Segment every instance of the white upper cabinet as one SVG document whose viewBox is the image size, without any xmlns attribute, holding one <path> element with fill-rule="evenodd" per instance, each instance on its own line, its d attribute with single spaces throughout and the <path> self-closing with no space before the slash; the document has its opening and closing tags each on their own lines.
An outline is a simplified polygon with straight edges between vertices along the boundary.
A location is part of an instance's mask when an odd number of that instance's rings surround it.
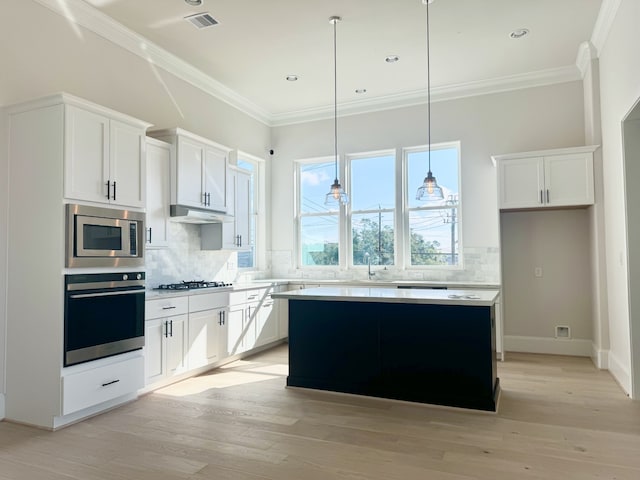
<svg viewBox="0 0 640 480">
<path fill-rule="evenodd" d="M 494 160 L 498 166 L 499 208 L 503 210 L 579 206 L 594 204 L 593 153 L 597 147 L 590 146 L 546 151 L 494 156 Z"/>
<path fill-rule="evenodd" d="M 115 118 L 104 112 L 74 105 L 65 105 L 65 166 L 64 197 L 70 199 L 142 208 L 145 206 L 145 175 L 145 132 L 148 124 L 131 119 Z"/>
<path fill-rule="evenodd" d="M 229 208 L 228 213 L 233 216 L 233 220 L 223 224 L 223 249 L 235 249 L 250 248 L 250 242 L 249 233 L 250 229 L 250 207 L 251 175 L 239 170 L 231 170 L 228 179 L 228 202 Z"/>
<path fill-rule="evenodd" d="M 169 231 L 170 180 L 170 166 L 172 154 L 172 145 L 148 137 L 146 158 L 147 170 L 147 190 L 146 213 L 146 247 L 168 247 Z"/>
<path fill-rule="evenodd" d="M 227 213 L 227 188 L 228 156 L 230 149 L 204 138 L 180 129 L 149 131 L 150 136 L 172 144 L 176 147 L 172 167 L 172 173 L 173 177 L 171 193 L 171 204 L 193 207 Z"/>
</svg>

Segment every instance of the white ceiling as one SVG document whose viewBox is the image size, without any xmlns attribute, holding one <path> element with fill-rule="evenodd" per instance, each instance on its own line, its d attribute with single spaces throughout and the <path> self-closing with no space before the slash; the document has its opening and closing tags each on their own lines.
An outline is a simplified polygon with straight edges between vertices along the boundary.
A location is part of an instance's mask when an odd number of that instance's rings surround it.
<svg viewBox="0 0 640 480">
<path fill-rule="evenodd" d="M 204 0 L 201 7 L 190 7 L 182 0 L 85 0 L 88 4 L 191 65 L 229 89 L 246 103 L 275 121 L 333 110 L 333 28 L 327 19 L 334 14 L 343 17 L 337 27 L 338 73 L 338 103 L 351 110 L 380 107 L 405 102 L 424 102 L 426 89 L 426 7 L 421 0 Z M 602 0 L 437 0 L 430 5 L 431 57 L 431 92 L 472 90 L 479 86 L 517 84 L 527 78 L 568 79 L 579 74 L 575 63 L 580 45 L 592 37 Z M 200 31 L 184 20 L 185 16 L 208 11 L 220 24 Z M 518 40 L 509 39 L 509 32 L 520 28 L 528 28 L 531 34 Z M 392 65 L 384 61 L 386 55 L 398 55 L 401 59 Z M 287 74 L 299 75 L 298 82 L 285 81 Z M 355 94 L 358 88 L 366 88 L 367 94 Z"/>
</svg>

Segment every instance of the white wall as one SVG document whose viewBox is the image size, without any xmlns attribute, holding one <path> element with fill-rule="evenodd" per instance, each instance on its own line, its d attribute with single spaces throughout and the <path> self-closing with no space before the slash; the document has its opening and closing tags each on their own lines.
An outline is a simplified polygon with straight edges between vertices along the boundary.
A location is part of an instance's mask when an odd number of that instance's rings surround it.
<svg viewBox="0 0 640 480">
<path fill-rule="evenodd" d="M 637 27 L 640 23 L 640 3 L 636 0 L 622 0 L 614 22 L 604 46 L 599 53 L 603 150 L 605 219 L 609 330 L 610 342 L 609 369 L 627 392 L 631 393 L 631 364 L 629 300 L 627 266 L 627 233 L 625 215 L 624 171 L 621 122 L 640 96 L 640 57 L 637 50 Z M 640 367 L 635 373 L 640 376 Z"/>
<path fill-rule="evenodd" d="M 4 418 L 5 414 L 4 402 L 5 386 L 5 362 L 6 340 L 6 296 L 7 256 L 8 192 L 8 166 L 7 157 L 4 139 L 6 134 L 4 123 L 4 117 L 0 111 L 0 419 Z"/>
<path fill-rule="evenodd" d="M 567 209 L 520 212 L 501 212 L 503 292 L 503 318 L 506 350 L 545 353 L 559 353 L 591 356 L 593 338 L 591 281 L 592 275 L 590 257 L 590 219 L 588 209 Z M 556 326 L 569 326 L 572 339 L 554 339 Z M 535 268 L 541 268 L 542 277 L 535 276 Z"/>
<path fill-rule="evenodd" d="M 557 85 L 434 103 L 432 107 L 432 143 L 461 140 L 462 162 L 463 234 L 464 248 L 499 248 L 499 228 L 497 201 L 496 171 L 491 161 L 491 155 L 543 149 L 584 145 L 583 94 L 581 81 Z M 333 120 L 328 120 L 273 128 L 273 144 L 275 151 L 273 167 L 273 210 L 283 213 L 274 218 L 272 244 L 279 255 L 293 258 L 295 227 L 293 222 L 294 208 L 294 193 L 291 188 L 294 177 L 293 160 L 323 156 L 331 156 L 333 151 Z M 426 144 L 426 105 L 412 107 L 346 117 L 339 119 L 339 154 L 353 153 Z"/>
</svg>

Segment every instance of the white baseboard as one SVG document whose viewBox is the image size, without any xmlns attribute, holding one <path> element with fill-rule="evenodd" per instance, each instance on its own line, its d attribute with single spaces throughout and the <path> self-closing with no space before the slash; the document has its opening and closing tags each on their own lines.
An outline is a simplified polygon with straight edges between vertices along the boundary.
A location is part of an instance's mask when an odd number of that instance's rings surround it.
<svg viewBox="0 0 640 480">
<path fill-rule="evenodd" d="M 6 415 L 5 410 L 5 395 L 0 393 L 0 420 L 2 420 L 4 419 Z"/>
<path fill-rule="evenodd" d="M 609 350 L 604 350 L 598 349 L 595 344 L 592 344 L 592 350 L 591 357 L 594 364 L 598 369 L 605 370 L 609 370 Z"/>
<path fill-rule="evenodd" d="M 508 352 L 520 352 L 577 356 L 592 357 L 592 341 L 581 339 L 562 339 L 542 337 L 514 336 L 504 335 L 504 349 Z"/>
<path fill-rule="evenodd" d="M 630 396 L 632 391 L 631 384 L 632 386 L 630 370 L 622 364 L 613 352 L 609 351 L 608 359 L 609 367 L 608 369 L 625 393 Z"/>
</svg>

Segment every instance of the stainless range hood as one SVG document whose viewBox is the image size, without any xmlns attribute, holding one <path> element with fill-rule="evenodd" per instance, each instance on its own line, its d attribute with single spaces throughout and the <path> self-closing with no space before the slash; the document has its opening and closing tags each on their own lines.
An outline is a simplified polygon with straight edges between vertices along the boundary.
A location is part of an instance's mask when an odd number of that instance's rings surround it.
<svg viewBox="0 0 640 480">
<path fill-rule="evenodd" d="M 181 223 L 200 224 L 222 223 L 225 222 L 232 221 L 234 217 L 222 212 L 218 212 L 179 205 L 170 205 L 170 220 Z"/>
</svg>

